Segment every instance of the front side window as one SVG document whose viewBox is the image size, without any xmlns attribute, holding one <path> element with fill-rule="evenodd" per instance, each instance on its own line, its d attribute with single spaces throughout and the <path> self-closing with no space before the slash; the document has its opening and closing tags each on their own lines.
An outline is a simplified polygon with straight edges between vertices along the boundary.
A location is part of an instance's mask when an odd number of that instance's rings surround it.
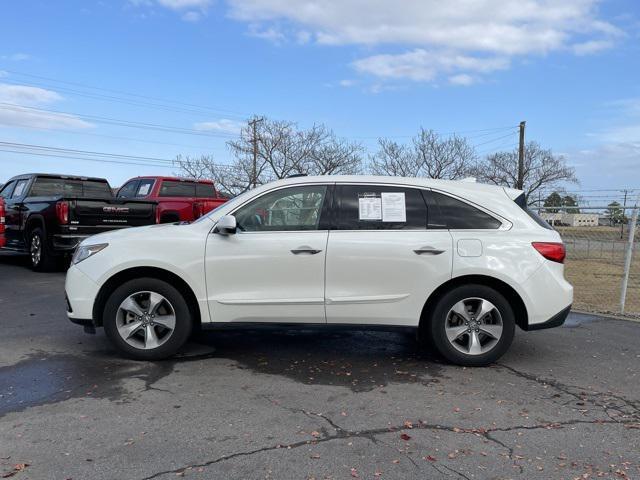
<svg viewBox="0 0 640 480">
<path fill-rule="evenodd" d="M 0 192 L 0 197 L 7 199 L 10 198 L 14 186 L 16 182 L 12 181 L 5 185 Z"/>
<path fill-rule="evenodd" d="M 117 198 L 131 198 L 135 196 L 137 184 L 138 184 L 138 180 L 133 180 L 128 182 L 123 186 L 120 189 L 117 194 Z"/>
<path fill-rule="evenodd" d="M 381 230 L 402 229 L 411 230 L 426 229 L 428 212 L 426 204 L 419 189 L 411 188 L 380 185 L 337 185 L 337 228 L 341 230 Z"/>
<path fill-rule="evenodd" d="M 438 212 L 434 212 L 430 221 L 430 227 L 436 227 L 454 229 L 496 229 L 501 226 L 501 222 L 487 213 L 469 204 L 451 197 L 451 196 L 431 191 L 431 197 L 438 208 Z M 436 219 L 437 214 L 439 218 Z"/>
<path fill-rule="evenodd" d="M 164 180 L 160 189 L 159 196 L 164 197 L 195 197 L 195 182 L 179 181 L 168 181 Z"/>
<path fill-rule="evenodd" d="M 285 188 L 265 194 L 239 209 L 235 214 L 238 227 L 241 231 L 284 231 L 317 230 L 319 225 L 327 189 L 326 185 L 310 185 Z"/>
</svg>

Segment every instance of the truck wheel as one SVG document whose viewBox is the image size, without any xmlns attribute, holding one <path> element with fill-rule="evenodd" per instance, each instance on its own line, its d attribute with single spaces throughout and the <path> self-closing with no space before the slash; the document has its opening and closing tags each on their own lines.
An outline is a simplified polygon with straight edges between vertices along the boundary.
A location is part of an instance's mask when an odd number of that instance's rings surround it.
<svg viewBox="0 0 640 480">
<path fill-rule="evenodd" d="M 513 340 L 515 329 L 515 317 L 509 302 L 497 291 L 487 286 L 471 284 L 457 287 L 444 294 L 435 305 L 426 332 L 437 351 L 449 361 L 462 366 L 486 366 L 496 361 L 507 351 Z"/>
<path fill-rule="evenodd" d="M 43 230 L 40 228 L 35 228 L 29 232 L 28 241 L 29 253 L 31 266 L 34 271 L 42 272 L 51 271 L 55 269 L 57 265 L 57 259 L 50 252 L 46 242 L 46 237 Z"/>
<path fill-rule="evenodd" d="M 192 320 L 189 308 L 182 294 L 170 284 L 156 278 L 141 278 L 128 281 L 113 291 L 106 302 L 103 315 L 103 326 L 108 337 L 117 349 L 129 357 L 138 360 L 159 360 L 172 356 L 185 344 L 192 330 Z"/>
</svg>

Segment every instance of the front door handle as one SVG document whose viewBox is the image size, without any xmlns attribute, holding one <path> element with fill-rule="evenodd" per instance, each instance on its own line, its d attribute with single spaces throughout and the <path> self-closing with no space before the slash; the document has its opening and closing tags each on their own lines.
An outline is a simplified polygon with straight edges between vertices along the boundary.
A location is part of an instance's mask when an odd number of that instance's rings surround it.
<svg viewBox="0 0 640 480">
<path fill-rule="evenodd" d="M 444 253 L 444 250 L 442 250 L 436 249 L 430 246 L 426 246 L 419 249 L 415 249 L 414 252 L 415 253 L 419 255 L 425 254 L 432 255 L 438 255 Z"/>
<path fill-rule="evenodd" d="M 292 253 L 296 255 L 301 254 L 307 254 L 314 255 L 318 253 L 322 252 L 322 250 L 316 249 L 306 246 L 301 246 L 296 249 L 292 249 L 291 252 Z"/>
</svg>

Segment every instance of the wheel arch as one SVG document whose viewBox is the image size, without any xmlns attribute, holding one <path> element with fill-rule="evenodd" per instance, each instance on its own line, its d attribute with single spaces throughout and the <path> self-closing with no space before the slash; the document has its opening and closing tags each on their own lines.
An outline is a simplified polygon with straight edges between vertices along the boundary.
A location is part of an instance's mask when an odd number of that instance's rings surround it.
<svg viewBox="0 0 640 480">
<path fill-rule="evenodd" d="M 439 299 L 447 292 L 456 287 L 471 284 L 478 284 L 488 286 L 503 294 L 513 309 L 516 323 L 521 329 L 526 330 L 528 323 L 528 313 L 524 302 L 518 292 L 511 286 L 502 280 L 486 275 L 465 275 L 453 278 L 444 283 L 431 293 L 424 305 L 420 318 L 420 330 L 429 321 L 431 312 Z"/>
<path fill-rule="evenodd" d="M 28 240 L 28 236 L 33 229 L 38 227 L 42 228 L 46 236 L 46 227 L 44 218 L 40 215 L 30 215 L 27 219 L 24 225 L 24 230 L 23 228 L 25 240 L 26 241 Z"/>
<path fill-rule="evenodd" d="M 133 267 L 118 272 L 109 278 L 101 287 L 94 302 L 92 314 L 96 326 L 102 326 L 103 321 L 102 316 L 108 297 L 115 288 L 125 282 L 133 279 L 149 277 L 165 281 L 180 291 L 184 296 L 191 313 L 195 328 L 199 328 L 202 320 L 202 316 L 197 298 L 191 287 L 180 277 L 174 273 L 164 269 L 156 267 Z"/>
</svg>

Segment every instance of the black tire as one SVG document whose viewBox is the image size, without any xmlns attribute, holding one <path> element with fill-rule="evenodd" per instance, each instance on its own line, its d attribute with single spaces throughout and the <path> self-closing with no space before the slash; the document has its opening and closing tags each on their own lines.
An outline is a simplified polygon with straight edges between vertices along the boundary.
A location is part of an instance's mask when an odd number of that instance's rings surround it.
<svg viewBox="0 0 640 480">
<path fill-rule="evenodd" d="M 494 289 L 484 285 L 470 284 L 456 287 L 444 294 L 440 298 L 432 309 L 425 325 L 425 334 L 428 338 L 428 343 L 434 346 L 437 351 L 449 362 L 463 366 L 486 366 L 496 361 L 507 351 L 511 344 L 515 333 L 515 317 L 511 306 L 504 296 Z M 502 321 L 502 333 L 499 339 L 489 351 L 474 355 L 462 352 L 455 348 L 447 337 L 445 328 L 449 312 L 456 303 L 469 298 L 478 298 L 488 300 L 495 306 L 499 313 Z"/>
<path fill-rule="evenodd" d="M 181 292 L 167 282 L 154 278 L 140 278 L 127 281 L 112 292 L 105 305 L 102 319 L 106 335 L 117 349 L 128 357 L 137 360 L 162 360 L 174 355 L 186 342 L 192 332 L 193 320 L 187 303 Z M 137 348 L 131 345 L 124 340 L 118 331 L 117 324 L 117 314 L 121 303 L 131 295 L 143 291 L 155 292 L 163 296 L 169 301 L 175 312 L 175 327 L 169 338 L 159 346 L 151 349 Z"/>
<path fill-rule="evenodd" d="M 27 238 L 27 248 L 28 248 L 30 264 L 32 269 L 37 272 L 47 272 L 56 270 L 58 266 L 58 257 L 54 256 L 50 250 L 46 240 L 46 236 L 43 229 L 37 227 L 29 231 Z"/>
</svg>

